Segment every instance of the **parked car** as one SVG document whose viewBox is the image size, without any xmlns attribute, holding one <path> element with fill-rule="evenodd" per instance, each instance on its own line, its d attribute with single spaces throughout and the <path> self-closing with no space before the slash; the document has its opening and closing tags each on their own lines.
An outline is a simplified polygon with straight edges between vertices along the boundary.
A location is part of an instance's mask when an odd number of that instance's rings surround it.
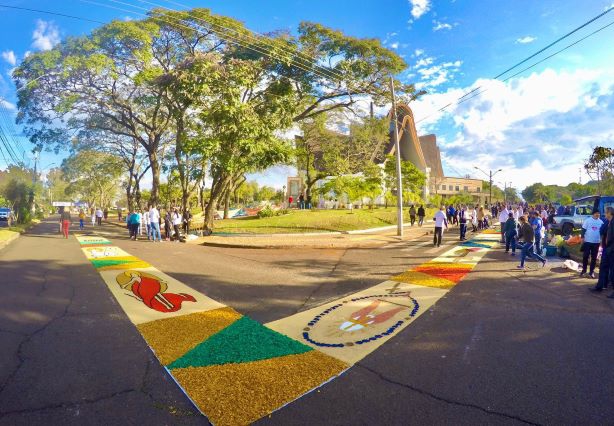
<svg viewBox="0 0 614 426">
<path fill-rule="evenodd" d="M 11 209 L 6 207 L 0 207 L 0 227 L 5 226 L 10 227 L 15 221 L 16 220 L 14 215 Z"/>
<path fill-rule="evenodd" d="M 556 215 L 554 217 L 554 222 L 552 225 L 552 229 L 560 232 L 564 235 L 570 235 L 574 229 L 579 229 L 582 227 L 584 220 L 592 215 L 592 213 L 595 209 L 599 210 L 602 217 L 605 217 L 605 211 L 606 207 L 614 207 L 614 196 L 586 196 L 573 201 L 577 204 L 570 207 L 570 214 Z"/>
</svg>

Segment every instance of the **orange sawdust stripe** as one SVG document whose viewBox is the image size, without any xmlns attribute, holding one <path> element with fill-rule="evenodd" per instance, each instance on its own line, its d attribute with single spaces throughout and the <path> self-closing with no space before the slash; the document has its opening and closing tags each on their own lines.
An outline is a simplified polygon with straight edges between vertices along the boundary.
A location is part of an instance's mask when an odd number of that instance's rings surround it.
<svg viewBox="0 0 614 426">
<path fill-rule="evenodd" d="M 438 266 L 431 264 L 425 264 L 414 268 L 414 271 L 420 272 L 451 281 L 457 283 L 461 280 L 470 272 L 472 268 L 460 267 L 453 267 L 448 265 L 442 266 Z"/>
<path fill-rule="evenodd" d="M 137 325 L 138 329 L 163 365 L 168 365 L 195 347 L 203 341 L 238 320 L 243 316 L 230 307 L 227 307 L 208 311 L 200 312 L 153 321 Z"/>
<path fill-rule="evenodd" d="M 172 374 L 192 400 L 214 425 L 247 425 L 269 414 L 343 372 L 350 367 L 341 361 L 317 351 L 311 351 L 307 353 L 245 363 L 220 365 L 204 367 L 191 367 L 172 370 Z"/>
</svg>

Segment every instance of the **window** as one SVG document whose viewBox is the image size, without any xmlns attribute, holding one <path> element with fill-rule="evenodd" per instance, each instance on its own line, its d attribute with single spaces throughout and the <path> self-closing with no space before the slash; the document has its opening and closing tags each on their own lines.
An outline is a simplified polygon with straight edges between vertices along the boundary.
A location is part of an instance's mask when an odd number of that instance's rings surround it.
<svg viewBox="0 0 614 426">
<path fill-rule="evenodd" d="M 460 187 L 458 186 L 456 186 L 455 189 L 457 192 L 460 191 Z"/>
<path fill-rule="evenodd" d="M 452 191 L 453 191 L 453 185 L 449 185 L 449 190 Z"/>
<path fill-rule="evenodd" d="M 464 191 L 467 192 L 469 191 L 468 186 L 464 186 Z"/>
<path fill-rule="evenodd" d="M 477 193 L 480 193 L 480 187 L 477 187 L 476 190 Z"/>
<path fill-rule="evenodd" d="M 444 190 L 446 189 L 446 186 L 445 185 L 441 185 L 441 189 Z"/>
</svg>

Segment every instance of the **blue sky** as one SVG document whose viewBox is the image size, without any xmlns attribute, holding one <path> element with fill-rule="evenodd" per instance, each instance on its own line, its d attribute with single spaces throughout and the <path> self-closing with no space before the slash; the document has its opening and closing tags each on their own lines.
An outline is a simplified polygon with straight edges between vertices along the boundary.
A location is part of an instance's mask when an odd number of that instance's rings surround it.
<svg viewBox="0 0 614 426">
<path fill-rule="evenodd" d="M 611 124 L 614 107 L 614 26 L 609 28 L 506 83 L 491 78 L 612 5 L 612 0 L 597 0 L 563 1 L 426 0 L 347 1 L 343 0 L 194 1 L 182 0 L 183 5 L 210 8 L 215 13 L 231 16 L 245 22 L 248 27 L 260 33 L 284 28 L 294 31 L 300 21 L 316 21 L 355 36 L 377 38 L 404 57 L 410 66 L 400 77 L 427 90 L 428 94 L 412 105 L 416 119 L 429 117 L 417 125 L 421 133 L 436 133 L 443 153 L 445 174 L 479 176 L 473 167 L 504 169 L 496 180 L 511 182 L 521 188 L 533 182 L 566 184 L 579 179 L 581 163 L 595 144 L 614 146 L 614 131 Z M 0 95 L 10 103 L 16 102 L 9 71 L 30 51 L 47 49 L 68 35 L 86 34 L 98 24 L 48 15 L 0 8 Z M 105 21 L 113 19 L 140 18 L 138 8 L 132 13 L 74 0 L 47 2 L 32 0 L 1 0 L 3 4 L 43 9 Z M 477 86 L 487 87 L 489 91 L 443 113 L 430 115 L 437 109 Z M 278 167 L 258 176 L 259 181 L 281 188 L 290 170 Z M 553 48 L 549 53 L 614 20 L 614 11 L 588 28 Z M 43 152 L 42 167 L 61 161 L 61 156 Z M 106 0 L 96 0 L 97 3 L 128 10 L 128 6 Z M 147 2 L 136 0 L 121 0 L 139 7 L 148 7 Z M 176 4 L 162 0 L 150 0 L 170 8 L 178 8 Z"/>
</svg>

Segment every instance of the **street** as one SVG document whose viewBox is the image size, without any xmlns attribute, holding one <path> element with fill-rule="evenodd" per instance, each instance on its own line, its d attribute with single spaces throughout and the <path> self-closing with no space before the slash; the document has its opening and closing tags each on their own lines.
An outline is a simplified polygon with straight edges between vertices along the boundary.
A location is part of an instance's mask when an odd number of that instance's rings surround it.
<svg viewBox="0 0 614 426">
<path fill-rule="evenodd" d="M 612 417 L 610 382 L 614 375 L 609 357 L 614 345 L 609 338 L 614 321 L 611 301 L 585 291 L 590 281 L 571 277 L 554 261 L 543 271 L 531 263 L 528 272 L 516 272 L 514 262 L 498 248 L 489 252 L 471 273 L 416 321 L 336 379 L 261 420 L 259 424 L 607 424 Z M 2 277 L 0 373 L 0 425 L 63 424 L 208 424 L 148 349 L 72 236 L 67 240 L 59 238 L 55 221 L 44 222 L 0 252 L 0 272 Z M 97 233 L 187 285 L 262 323 L 279 319 L 369 287 L 435 256 L 456 242 L 457 230 L 449 232 L 441 249 L 432 248 L 427 237 L 374 249 L 320 250 L 223 249 L 182 244 L 127 240 L 122 229 L 106 225 Z"/>
</svg>

